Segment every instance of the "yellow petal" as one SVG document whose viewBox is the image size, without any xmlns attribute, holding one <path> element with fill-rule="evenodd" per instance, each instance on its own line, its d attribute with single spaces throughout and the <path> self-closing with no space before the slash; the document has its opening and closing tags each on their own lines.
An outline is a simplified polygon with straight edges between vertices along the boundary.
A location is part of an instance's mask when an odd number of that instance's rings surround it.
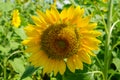
<svg viewBox="0 0 120 80">
<path fill-rule="evenodd" d="M 94 29 L 97 25 L 97 23 L 90 23 L 83 28 L 86 28 L 87 30 L 91 30 Z"/>
<path fill-rule="evenodd" d="M 42 25 L 39 23 L 42 23 L 39 18 L 35 16 L 31 16 L 31 17 L 36 25 L 38 26 Z"/>
<path fill-rule="evenodd" d="M 40 50 L 40 46 L 38 45 L 34 45 L 37 47 L 31 46 L 33 47 L 29 47 L 23 52 L 28 53 L 34 53 L 39 51 Z"/>
<path fill-rule="evenodd" d="M 82 61 L 86 63 L 91 64 L 91 60 L 89 54 L 88 56 L 88 52 L 87 54 L 84 50 L 79 50 L 78 53 L 78 55 L 81 60 Z"/>
<path fill-rule="evenodd" d="M 48 18 L 47 17 L 45 14 L 46 13 L 44 13 L 39 10 L 35 11 L 37 12 L 37 14 L 39 17 L 42 23 L 46 24 L 48 23 L 46 23 Z"/>
<path fill-rule="evenodd" d="M 50 24 L 54 24 L 55 22 L 53 18 L 53 14 L 52 16 L 50 10 L 46 10 L 46 15 L 48 18 L 48 22 L 49 20 Z"/>
<path fill-rule="evenodd" d="M 49 59 L 45 52 L 41 50 L 39 53 L 41 53 L 41 55 L 42 55 L 40 59 L 41 59 L 41 62 L 40 62 L 43 66 L 47 64 L 46 63 Z"/>
<path fill-rule="evenodd" d="M 81 10 L 80 6 L 77 6 L 75 10 L 75 14 L 78 15 L 79 15 L 79 17 L 83 16 L 84 12 L 84 11 L 83 7 Z"/>
<path fill-rule="evenodd" d="M 76 66 L 76 69 L 80 69 L 83 70 L 83 65 L 78 55 L 74 55 L 75 59 L 74 57 L 75 61 L 76 62 L 74 62 Z"/>
<path fill-rule="evenodd" d="M 74 13 L 70 21 L 70 23 L 75 24 L 81 19 L 82 19 L 83 13 L 84 13 L 84 9 L 80 9 L 80 6 L 77 6 L 75 9 L 75 11 L 73 11 Z"/>
<path fill-rule="evenodd" d="M 64 61 L 62 60 L 60 61 L 58 62 L 60 62 L 59 65 L 59 71 L 61 75 L 63 75 L 66 69 L 66 65 Z"/>
<path fill-rule="evenodd" d="M 34 37 L 36 37 L 41 34 L 41 31 L 37 29 L 36 28 L 34 25 L 30 25 L 30 24 L 24 28 L 25 32 L 26 32 L 27 36 Z"/>
<path fill-rule="evenodd" d="M 101 35 L 101 32 L 96 31 L 98 30 L 93 30 L 89 31 L 87 30 L 83 30 L 85 31 L 81 31 L 81 34 L 88 37 L 97 37 Z"/>
<path fill-rule="evenodd" d="M 30 63 L 31 61 L 33 65 L 37 67 L 39 66 L 43 66 L 40 64 L 38 64 L 42 61 L 40 59 L 42 55 L 38 53 L 34 53 L 33 55 L 33 52 L 29 59 Z"/>
<path fill-rule="evenodd" d="M 68 8 L 67 13 L 68 18 L 72 19 L 71 18 L 73 17 L 74 13 L 73 13 L 75 9 L 74 10 L 74 6 L 70 6 L 70 8 Z"/>
<path fill-rule="evenodd" d="M 54 76 L 56 76 L 59 70 L 59 61 L 55 60 L 54 66 L 55 64 L 54 69 Z"/>
<path fill-rule="evenodd" d="M 73 57 L 69 57 L 67 60 L 67 65 L 69 69 L 71 72 L 75 72 L 75 69 L 76 67 L 73 60 Z"/>
<path fill-rule="evenodd" d="M 39 37 L 30 37 L 25 40 L 23 41 L 22 42 L 23 45 L 31 46 L 35 45 L 34 46 L 40 45 L 40 41 Z"/>
<path fill-rule="evenodd" d="M 88 54 L 92 56 L 96 56 L 93 52 L 88 49 L 84 49 Z"/>
<path fill-rule="evenodd" d="M 91 50 L 98 50 L 99 49 L 98 45 L 99 45 L 100 42 L 101 44 L 101 41 L 95 38 L 90 38 L 92 37 L 87 38 L 89 37 L 83 37 L 85 38 L 81 39 L 81 45 L 90 49 Z M 89 45 L 90 45 L 90 46 L 89 47 Z"/>
<path fill-rule="evenodd" d="M 82 28 L 88 25 L 90 21 L 91 17 L 91 16 L 91 15 L 84 18 L 79 20 L 77 25 Z"/>
<path fill-rule="evenodd" d="M 60 14 L 60 17 L 63 22 L 64 22 L 64 21 L 67 17 L 66 18 L 67 9 L 65 7 L 65 10 L 64 8 Z"/>
<path fill-rule="evenodd" d="M 52 72 L 52 66 L 51 63 L 52 65 L 51 61 L 52 63 L 51 59 L 48 59 L 48 60 L 44 66 L 43 73 L 43 74 Z"/>
<path fill-rule="evenodd" d="M 58 10 L 57 11 L 55 7 L 52 7 L 51 10 L 52 15 L 53 15 L 56 22 L 60 19 L 59 13 Z"/>
</svg>

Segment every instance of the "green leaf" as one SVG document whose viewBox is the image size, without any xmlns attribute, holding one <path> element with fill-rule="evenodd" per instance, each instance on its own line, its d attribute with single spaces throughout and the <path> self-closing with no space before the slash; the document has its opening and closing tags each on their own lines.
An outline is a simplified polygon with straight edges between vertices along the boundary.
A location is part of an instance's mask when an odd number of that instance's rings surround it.
<svg viewBox="0 0 120 80">
<path fill-rule="evenodd" d="M 9 41 L 11 39 L 13 32 L 8 32 L 6 37 Z"/>
<path fill-rule="evenodd" d="M 4 2 L 1 0 L 0 1 L 0 10 L 5 11 L 9 11 L 13 9 L 13 3 L 9 2 L 11 1 Z"/>
<path fill-rule="evenodd" d="M 115 65 L 118 71 L 120 72 L 120 59 L 119 58 L 115 58 L 114 57 L 113 62 Z"/>
<path fill-rule="evenodd" d="M 62 76 L 59 74 L 56 76 L 57 80 L 90 80 L 94 80 L 94 73 L 90 72 L 88 72 L 88 70 L 83 69 L 85 70 L 76 70 L 75 73 L 70 72 L 70 69 L 69 71 L 67 67 L 65 74 Z M 61 78 L 62 78 L 63 79 L 61 79 Z"/>
<path fill-rule="evenodd" d="M 20 44 L 16 42 L 12 41 L 10 41 L 10 46 L 12 50 L 14 50 L 18 48 Z"/>
<path fill-rule="evenodd" d="M 0 46 L 0 50 L 2 55 L 8 54 L 8 53 L 11 49 L 9 46 L 3 47 L 1 44 Z"/>
<path fill-rule="evenodd" d="M 14 30 L 18 36 L 20 36 L 21 39 L 25 39 L 26 37 L 26 35 L 23 29 L 24 28 L 14 28 Z"/>
<path fill-rule="evenodd" d="M 15 71 L 16 72 L 21 74 L 25 71 L 24 62 L 22 58 L 16 58 L 12 61 L 13 60 L 9 60 L 9 62 L 12 66 Z"/>
<path fill-rule="evenodd" d="M 36 68 L 33 66 L 28 66 L 22 75 L 20 79 L 21 80 L 31 75 L 33 74 L 31 73 L 33 73 L 40 67 L 36 67 Z"/>
<path fill-rule="evenodd" d="M 94 80 L 93 74 L 91 73 L 83 73 L 79 72 L 81 73 L 68 73 L 64 75 L 64 80 Z"/>
<path fill-rule="evenodd" d="M 27 78 L 21 79 L 24 80 L 34 80 L 30 77 L 25 77 Z"/>
</svg>

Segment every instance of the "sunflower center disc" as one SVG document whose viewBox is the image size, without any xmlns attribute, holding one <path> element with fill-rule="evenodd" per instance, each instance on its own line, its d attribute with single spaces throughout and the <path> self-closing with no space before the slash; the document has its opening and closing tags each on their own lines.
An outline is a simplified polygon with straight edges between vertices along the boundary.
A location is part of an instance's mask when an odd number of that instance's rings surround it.
<svg viewBox="0 0 120 80">
<path fill-rule="evenodd" d="M 56 44 L 59 48 L 64 49 L 66 48 L 64 47 L 68 47 L 65 45 L 67 45 L 65 41 L 63 40 L 56 40 Z"/>
<path fill-rule="evenodd" d="M 47 28 L 43 33 L 41 37 L 41 49 L 43 49 L 47 55 L 51 58 L 58 59 L 63 59 L 73 55 L 74 54 L 76 54 L 78 50 L 79 46 L 79 35 L 78 30 L 74 27 L 70 27 L 64 24 L 60 24 L 58 25 L 53 25 Z"/>
</svg>

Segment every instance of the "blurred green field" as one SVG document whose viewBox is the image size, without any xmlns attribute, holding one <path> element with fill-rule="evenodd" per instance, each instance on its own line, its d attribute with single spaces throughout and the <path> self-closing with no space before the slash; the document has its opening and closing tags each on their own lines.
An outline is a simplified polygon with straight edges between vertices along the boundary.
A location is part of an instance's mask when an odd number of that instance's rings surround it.
<svg viewBox="0 0 120 80">
<path fill-rule="evenodd" d="M 22 41 L 28 37 L 25 33 L 24 28 L 29 24 L 34 24 L 34 23 L 31 17 L 32 15 L 36 15 L 36 10 L 38 9 L 44 12 L 48 9 L 49 9 L 51 4 L 53 4 L 55 0 L 0 0 L 0 80 L 105 80 L 104 70 L 106 66 L 105 64 L 105 60 L 109 59 L 108 63 L 109 63 L 107 75 L 108 75 L 107 80 L 120 80 L 120 0 L 113 0 L 109 0 L 105 2 L 105 0 L 56 0 L 57 8 L 59 12 L 61 12 L 63 8 L 67 8 L 72 5 L 77 6 L 79 6 L 85 9 L 85 13 L 84 16 L 92 15 L 91 22 L 96 22 L 97 24 L 97 30 L 101 32 L 103 34 L 97 38 L 101 41 L 100 47 L 99 45 L 100 50 L 93 52 L 97 55 L 90 58 L 92 59 L 92 64 L 88 64 L 84 63 L 84 69 L 82 70 L 76 70 L 74 74 L 67 68 L 63 76 L 58 73 L 55 77 L 53 73 L 47 74 L 43 74 L 43 68 L 41 67 L 35 67 L 28 61 L 30 54 L 25 53 L 24 51 L 27 47 L 21 44 Z M 13 12 L 14 10 L 18 10 L 19 11 L 19 15 L 21 22 L 19 26 L 15 27 L 12 23 L 13 16 Z M 110 22 L 111 26 L 110 28 L 106 27 L 108 26 L 108 21 L 109 9 L 108 9 L 110 1 L 113 1 L 112 4 L 113 5 L 111 18 Z M 107 39 L 106 36 L 107 36 L 110 35 L 110 39 L 109 40 L 110 42 L 108 46 L 108 51 L 109 55 L 105 57 L 106 52 L 106 43 Z M 110 30 L 110 34 L 109 35 L 109 30 Z M 107 31 L 108 29 L 108 33 L 107 35 Z"/>
</svg>

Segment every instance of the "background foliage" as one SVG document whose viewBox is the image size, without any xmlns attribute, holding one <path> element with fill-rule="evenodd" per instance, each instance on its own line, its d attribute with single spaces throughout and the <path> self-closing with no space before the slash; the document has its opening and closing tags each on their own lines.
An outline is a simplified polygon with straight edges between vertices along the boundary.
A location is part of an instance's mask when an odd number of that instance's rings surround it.
<svg viewBox="0 0 120 80">
<path fill-rule="evenodd" d="M 36 15 L 35 11 L 38 9 L 44 11 L 49 8 L 52 3 L 53 5 L 53 0 L 0 0 L 0 80 L 48 80 L 103 80 L 103 73 L 104 63 L 105 43 L 105 38 L 106 34 L 105 27 L 107 23 L 108 3 L 103 1 L 104 0 L 61 0 L 57 1 L 57 7 L 60 12 L 64 7 L 68 7 L 71 5 L 75 5 L 75 6 L 79 5 L 85 9 L 85 15 L 87 15 L 92 14 L 93 18 L 92 16 L 91 22 L 95 22 L 99 23 L 97 29 L 102 32 L 102 36 L 98 38 L 103 42 L 100 45 L 100 49 L 99 51 L 95 51 L 96 57 L 92 57 L 92 64 L 90 65 L 84 64 L 84 70 L 78 70 L 74 73 L 71 72 L 67 69 L 64 75 L 57 74 L 59 75 L 53 77 L 52 73 L 43 75 L 42 72 L 42 67 L 36 68 L 31 65 L 28 61 L 29 54 L 25 54 L 23 49 L 27 48 L 21 44 L 21 41 L 26 38 L 26 36 L 23 28 L 29 23 L 33 24 L 33 22 L 30 16 L 32 15 Z M 111 42 L 109 46 L 110 46 L 112 50 L 112 54 L 108 73 L 109 77 L 108 80 L 120 80 L 120 32 L 120 23 L 118 23 L 120 20 L 120 0 L 113 0 L 113 7 L 114 5 L 112 12 L 113 12 L 112 19 L 112 24 L 116 24 L 112 31 Z M 16 9 L 18 9 L 20 13 L 20 17 L 22 22 L 19 28 L 14 27 L 11 23 L 12 17 L 12 11 Z"/>
</svg>

